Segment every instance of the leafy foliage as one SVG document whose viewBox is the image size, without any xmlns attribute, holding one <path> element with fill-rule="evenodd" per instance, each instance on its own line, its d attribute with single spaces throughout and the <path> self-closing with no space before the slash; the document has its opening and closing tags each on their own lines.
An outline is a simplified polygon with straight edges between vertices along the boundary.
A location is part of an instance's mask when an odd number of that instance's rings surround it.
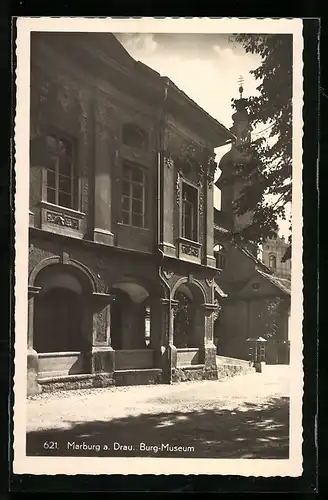
<svg viewBox="0 0 328 500">
<path fill-rule="evenodd" d="M 242 191 L 236 205 L 236 212 L 241 215 L 249 211 L 254 213 L 253 224 L 243 230 L 241 237 L 255 241 L 262 241 L 274 235 L 278 229 L 278 219 L 286 219 L 286 208 L 292 197 L 292 56 L 292 36 L 285 34 L 256 35 L 251 33 L 233 36 L 233 41 L 242 45 L 247 53 L 258 54 L 263 58 L 259 67 L 251 71 L 254 77 L 261 82 L 257 88 L 261 95 L 250 97 L 244 100 L 249 116 L 252 130 L 260 124 L 265 126 L 263 133 L 267 132 L 268 140 L 260 133 L 256 134 L 249 146 L 253 159 L 250 165 L 241 166 L 241 173 L 248 182 Z M 232 99 L 235 108 L 238 100 Z"/>
</svg>

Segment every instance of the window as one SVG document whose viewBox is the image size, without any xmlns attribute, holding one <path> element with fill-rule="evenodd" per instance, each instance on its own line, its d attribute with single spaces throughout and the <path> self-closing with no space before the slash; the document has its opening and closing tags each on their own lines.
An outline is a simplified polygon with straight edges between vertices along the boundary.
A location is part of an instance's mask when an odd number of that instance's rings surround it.
<svg viewBox="0 0 328 500">
<path fill-rule="evenodd" d="M 45 199 L 49 202 L 61 206 L 69 208 L 75 208 L 75 200 L 77 200 L 77 194 L 76 177 L 74 174 L 74 152 L 73 143 L 65 138 L 49 134 L 46 138 L 46 152 L 48 160 L 46 168 L 45 189 Z"/>
<path fill-rule="evenodd" d="M 269 268 L 273 270 L 276 270 L 276 256 L 272 254 L 269 257 Z"/>
<path fill-rule="evenodd" d="M 226 251 L 223 245 L 222 245 L 219 244 L 214 247 L 214 255 L 216 259 L 216 267 L 219 269 L 225 269 L 226 265 Z"/>
<path fill-rule="evenodd" d="M 130 147 L 142 150 L 147 150 L 147 135 L 141 128 L 136 125 L 132 124 L 127 124 L 123 126 L 123 144 L 130 146 Z"/>
<path fill-rule="evenodd" d="M 183 183 L 182 190 L 182 237 L 194 241 L 198 241 L 198 190 L 186 183 Z"/>
<path fill-rule="evenodd" d="M 123 166 L 122 193 L 122 223 L 125 224 L 137 227 L 145 227 L 145 200 L 146 178 L 144 170 L 138 166 L 124 161 Z"/>
</svg>

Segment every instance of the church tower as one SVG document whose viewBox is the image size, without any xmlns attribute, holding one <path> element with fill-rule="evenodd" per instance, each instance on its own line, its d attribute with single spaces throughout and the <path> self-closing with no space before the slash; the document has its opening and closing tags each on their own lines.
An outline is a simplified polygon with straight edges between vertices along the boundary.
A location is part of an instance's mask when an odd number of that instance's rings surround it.
<svg viewBox="0 0 328 500">
<path fill-rule="evenodd" d="M 222 173 L 216 183 L 221 192 L 221 206 L 222 218 L 227 221 L 228 229 L 234 231 L 240 230 L 248 225 L 252 222 L 252 213 L 250 212 L 240 215 L 236 214 L 234 208 L 235 203 L 247 182 L 241 174 L 243 167 L 251 162 L 252 158 L 248 150 L 248 146 L 251 141 L 251 136 L 249 118 L 246 106 L 246 102 L 243 96 L 243 80 L 241 76 L 239 83 L 239 99 L 235 101 L 236 110 L 232 116 L 233 121 L 233 125 L 229 130 L 234 134 L 236 138 L 235 142 L 231 144 L 231 149 L 223 156 L 219 164 L 219 167 Z"/>
</svg>

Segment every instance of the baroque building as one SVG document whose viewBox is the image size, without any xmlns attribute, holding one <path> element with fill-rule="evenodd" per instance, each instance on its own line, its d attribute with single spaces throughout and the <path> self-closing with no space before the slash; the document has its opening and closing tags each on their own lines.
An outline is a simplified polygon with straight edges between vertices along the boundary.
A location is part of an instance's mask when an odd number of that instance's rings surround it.
<svg viewBox="0 0 328 500">
<path fill-rule="evenodd" d="M 221 312 L 215 324 L 215 341 L 219 355 L 248 360 L 249 352 L 249 344 L 246 339 L 264 338 L 266 342 L 266 362 L 271 363 L 289 363 L 289 346 L 290 298 L 291 290 L 290 275 L 274 273 L 278 269 L 272 266 L 269 259 L 260 259 L 258 246 L 248 241 L 237 242 L 234 235 L 252 222 L 252 212 L 238 216 L 235 210 L 235 202 L 248 182 L 255 182 L 258 174 L 252 160 L 248 146 L 251 140 L 250 124 L 244 99 L 242 98 L 243 88 L 239 87 L 240 97 L 236 102 L 236 110 L 233 116 L 232 132 L 236 137 L 229 150 L 222 158 L 219 165 L 221 174 L 216 183 L 221 192 L 221 210 L 214 209 L 214 255 L 216 256 L 218 272 L 216 282 L 227 296 L 221 302 Z M 248 176 L 240 175 L 243 169 L 247 169 Z M 275 246 L 275 253 L 277 261 L 280 257 Z M 288 245 L 286 243 L 284 249 L 280 252 L 282 257 Z M 283 266 L 290 268 L 290 261 Z"/>
<path fill-rule="evenodd" d="M 213 205 L 214 149 L 235 140 L 235 134 L 210 116 L 170 81 L 131 57 L 112 34 L 94 33 L 43 33 L 32 33 L 31 47 L 30 148 L 30 186 L 27 366 L 29 394 L 55 387 L 86 387 L 217 378 L 216 348 L 214 344 L 214 325 L 220 305 L 226 294 L 216 280 L 218 271 L 214 250 L 214 210 Z"/>
</svg>

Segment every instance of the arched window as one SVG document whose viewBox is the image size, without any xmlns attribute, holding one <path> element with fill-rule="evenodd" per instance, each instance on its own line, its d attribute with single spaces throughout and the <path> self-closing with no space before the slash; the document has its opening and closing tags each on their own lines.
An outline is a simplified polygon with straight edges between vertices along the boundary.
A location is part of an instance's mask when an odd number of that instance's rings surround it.
<svg viewBox="0 0 328 500">
<path fill-rule="evenodd" d="M 125 124 L 123 127 L 122 137 L 123 135 L 123 144 L 138 149 L 143 150 L 147 150 L 147 133 L 142 129 L 138 126 L 134 124 Z"/>
<path fill-rule="evenodd" d="M 276 256 L 273 254 L 272 253 L 269 257 L 269 268 L 273 270 L 276 270 L 277 265 L 276 264 Z"/>
<path fill-rule="evenodd" d="M 216 259 L 216 267 L 219 269 L 225 269 L 226 265 L 226 251 L 223 245 L 219 244 L 214 247 L 214 255 Z"/>
</svg>

